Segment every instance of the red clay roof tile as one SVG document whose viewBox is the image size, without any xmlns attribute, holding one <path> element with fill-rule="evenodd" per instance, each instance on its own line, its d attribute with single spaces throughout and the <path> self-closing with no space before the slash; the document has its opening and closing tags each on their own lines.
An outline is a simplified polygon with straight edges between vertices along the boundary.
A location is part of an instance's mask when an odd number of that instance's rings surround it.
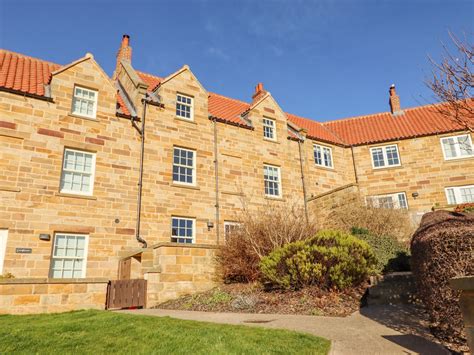
<svg viewBox="0 0 474 355">
<path fill-rule="evenodd" d="M 9 89 L 30 94 L 44 96 L 45 94 L 44 86 L 48 84 L 51 77 L 51 73 L 61 67 L 60 65 L 20 54 L 1 49 L 0 50 L 0 86 Z"/>
<path fill-rule="evenodd" d="M 403 114 L 395 116 L 388 112 L 321 123 L 291 114 L 287 114 L 288 120 L 300 127 L 306 129 L 308 138 L 335 144 L 348 145 L 358 145 L 410 138 L 464 130 L 464 127 L 440 114 L 433 105 L 405 109 Z M 0 49 L 0 87 L 25 93 L 43 96 L 45 95 L 45 87 L 50 81 L 52 72 L 59 69 L 61 65 L 34 58 L 6 50 Z M 241 126 L 250 127 L 248 123 L 242 118 L 242 114 L 248 110 L 250 106 L 248 103 L 213 93 L 209 93 L 209 115 L 216 117 L 222 121 Z M 148 90 L 152 91 L 161 83 L 162 78 L 138 71 L 138 75 L 149 85 Z M 117 104 L 123 114 L 131 115 L 122 97 L 117 93 Z"/>
</svg>

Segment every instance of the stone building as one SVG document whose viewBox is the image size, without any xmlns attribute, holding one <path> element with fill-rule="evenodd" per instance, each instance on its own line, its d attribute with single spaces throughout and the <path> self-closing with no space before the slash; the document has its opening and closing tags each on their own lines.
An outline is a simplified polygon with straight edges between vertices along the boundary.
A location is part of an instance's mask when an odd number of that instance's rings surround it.
<svg viewBox="0 0 474 355">
<path fill-rule="evenodd" d="M 264 208 L 273 204 L 308 203 L 309 214 L 317 212 L 319 197 L 355 190 L 376 206 L 407 209 L 417 215 L 438 207 L 474 201 L 474 156 L 471 133 L 466 128 L 443 116 L 432 106 L 402 109 L 394 86 L 390 88 L 388 112 L 321 123 L 285 112 L 261 83 L 247 103 L 207 91 L 187 65 L 164 78 L 136 70 L 133 66 L 129 37 L 124 35 L 117 55 L 117 67 L 111 79 L 89 53 L 68 65 L 60 65 L 5 50 L 0 52 L 0 274 L 12 274 L 17 278 L 68 279 L 88 279 L 144 276 L 154 282 L 155 302 L 186 292 L 209 287 L 212 283 L 212 258 L 216 245 L 224 242 L 226 233 L 235 226 L 236 215 L 244 203 L 251 209 Z"/>
</svg>

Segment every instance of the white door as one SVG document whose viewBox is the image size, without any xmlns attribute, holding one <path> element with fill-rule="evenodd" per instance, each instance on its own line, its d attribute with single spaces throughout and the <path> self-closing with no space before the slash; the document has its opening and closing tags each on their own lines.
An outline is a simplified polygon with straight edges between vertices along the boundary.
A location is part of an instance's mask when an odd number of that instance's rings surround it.
<svg viewBox="0 0 474 355">
<path fill-rule="evenodd" d="M 0 275 L 4 274 L 3 273 L 3 269 L 5 256 L 6 248 L 8 233 L 8 229 L 0 229 Z"/>
</svg>

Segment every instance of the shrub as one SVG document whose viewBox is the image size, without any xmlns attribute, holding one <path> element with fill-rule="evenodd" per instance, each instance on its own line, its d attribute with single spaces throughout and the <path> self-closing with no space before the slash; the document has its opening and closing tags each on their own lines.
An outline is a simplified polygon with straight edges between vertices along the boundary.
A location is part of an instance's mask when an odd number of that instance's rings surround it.
<svg viewBox="0 0 474 355">
<path fill-rule="evenodd" d="M 433 333 L 439 338 L 450 343 L 462 346 L 467 341 L 463 329 L 463 323 L 459 303 L 460 291 L 456 291 L 450 288 L 449 279 L 457 276 L 470 275 L 474 274 L 474 260 L 473 256 L 474 244 L 474 215 L 443 211 L 436 211 L 424 215 L 420 226 L 414 235 L 411 243 L 412 263 L 412 268 L 420 298 L 426 307 L 429 314 Z"/>
<path fill-rule="evenodd" d="M 378 208 L 366 205 L 364 200 L 353 194 L 347 194 L 345 200 L 333 207 L 332 212 L 321 223 L 321 228 L 340 230 L 350 233 L 353 227 L 367 229 L 371 235 L 379 237 L 384 236 L 388 236 L 393 237 L 400 241 L 408 241 L 413 233 L 415 229 L 414 225 L 407 210 L 403 209 L 398 209 Z"/>
<path fill-rule="evenodd" d="M 217 257 L 218 270 L 225 282 L 249 282 L 256 281 L 260 275 L 259 263 L 262 258 L 274 250 L 288 243 L 309 238 L 316 233 L 315 223 L 306 221 L 304 209 L 301 203 L 294 202 L 283 206 L 275 203 L 269 203 L 264 207 L 252 212 L 245 207 L 234 219 L 240 223 L 241 227 L 234 230 L 219 250 Z"/>
<path fill-rule="evenodd" d="M 456 212 L 461 212 L 470 213 L 474 212 L 474 203 L 466 203 L 458 205 L 457 205 L 454 210 Z"/>
<path fill-rule="evenodd" d="M 367 243 L 349 234 L 337 231 L 326 230 L 307 240 L 290 243 L 274 251 L 268 256 L 263 258 L 260 264 L 263 282 L 284 289 L 299 289 L 307 285 L 318 285 L 324 289 L 343 289 L 360 283 L 365 280 L 376 264 L 376 259 Z"/>
<path fill-rule="evenodd" d="M 400 242 L 393 237 L 387 236 L 375 236 L 369 233 L 367 229 L 353 227 L 351 230 L 352 234 L 358 238 L 368 243 L 371 247 L 377 260 L 377 263 L 375 268 L 378 273 L 382 273 L 398 271 L 410 271 L 410 257 L 408 245 Z"/>
</svg>

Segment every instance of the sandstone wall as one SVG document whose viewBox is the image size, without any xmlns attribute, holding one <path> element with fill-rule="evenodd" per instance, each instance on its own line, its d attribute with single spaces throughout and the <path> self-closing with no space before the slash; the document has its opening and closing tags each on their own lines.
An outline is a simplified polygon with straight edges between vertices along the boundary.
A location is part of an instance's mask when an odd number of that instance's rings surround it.
<svg viewBox="0 0 474 355">
<path fill-rule="evenodd" d="M 104 279 L 65 279 L 61 280 L 55 279 L 5 279 L 0 281 L 0 314 L 24 314 L 61 312 L 85 309 L 97 309 L 101 310 L 105 309 L 106 293 L 108 280 Z"/>
</svg>

